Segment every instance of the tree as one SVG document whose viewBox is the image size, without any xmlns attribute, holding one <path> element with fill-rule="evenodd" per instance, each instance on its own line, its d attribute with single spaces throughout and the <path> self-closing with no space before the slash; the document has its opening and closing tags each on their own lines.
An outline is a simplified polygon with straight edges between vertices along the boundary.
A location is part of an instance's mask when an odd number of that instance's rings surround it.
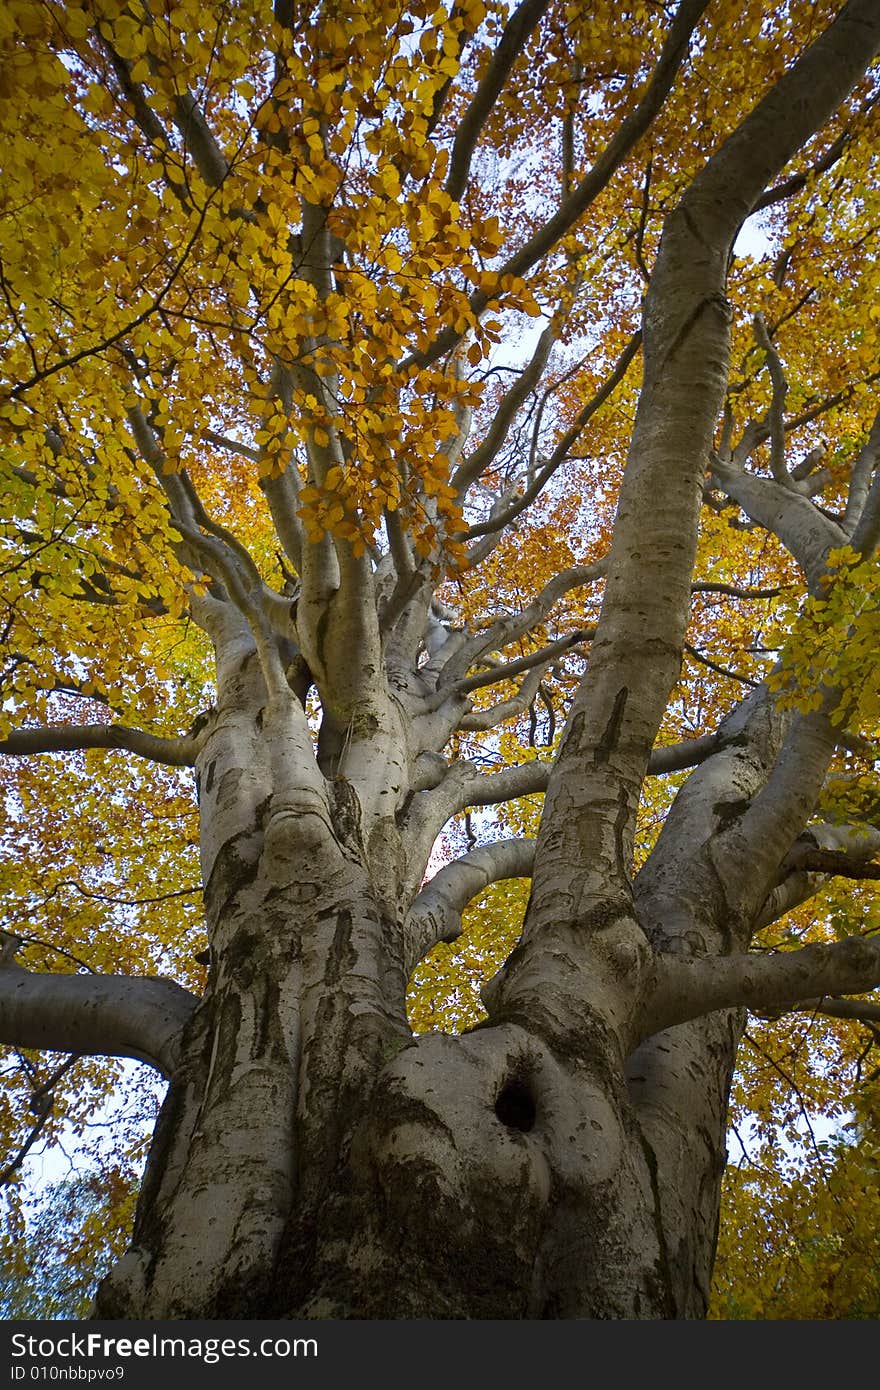
<svg viewBox="0 0 880 1390">
<path fill-rule="evenodd" d="M 5 1268 L 0 1276 L 0 1315 L 4 1320 L 70 1318 L 87 1318 L 96 1279 L 106 1272 L 114 1256 L 121 1254 L 125 1239 L 108 1242 L 105 1211 L 108 1204 L 124 1208 L 130 1220 L 134 1194 L 130 1186 L 108 1191 L 102 1175 L 98 1171 L 72 1175 L 43 1191 L 25 1231 L 3 1251 Z M 94 1256 L 96 1225 L 102 1238 L 96 1264 Z"/>
<path fill-rule="evenodd" d="M 769 1184 L 761 1162 L 732 1170 L 736 1201 L 742 1217 L 738 1239 L 732 1239 L 733 1230 L 722 1228 L 715 1278 L 717 1316 L 748 1318 L 876 1319 L 880 1310 L 880 1254 L 877 1223 L 877 1162 L 876 1121 L 877 1085 L 864 1090 L 848 1135 L 817 1143 L 814 1158 L 825 1169 L 821 1186 L 810 1182 L 808 1170 L 786 1163 L 777 1181 L 775 1162 L 771 1167 L 772 1179 Z"/>
<path fill-rule="evenodd" d="M 0 18 L 8 169 L 1 222 L 7 389 L 4 399 L 4 801 L 18 851 L 0 981 L 0 1037 L 27 1066 L 10 1078 L 7 1121 L 35 1094 L 43 1131 L 94 1103 L 76 1077 L 118 1055 L 147 1060 L 170 1081 L 146 1165 L 130 1248 L 99 1287 L 101 1317 L 703 1317 L 716 1244 L 728 1098 L 745 1012 L 872 1025 L 880 962 L 869 902 L 835 911 L 835 884 L 876 878 L 878 452 L 876 270 L 876 0 L 605 5 L 364 0 L 220 4 L 10 0 Z M 412 1031 L 405 1004 L 409 977 L 487 884 L 529 883 L 520 938 L 483 990 L 486 1016 L 461 1035 Z M 739 232 L 759 218 L 766 253 L 740 254 Z"/>
</svg>

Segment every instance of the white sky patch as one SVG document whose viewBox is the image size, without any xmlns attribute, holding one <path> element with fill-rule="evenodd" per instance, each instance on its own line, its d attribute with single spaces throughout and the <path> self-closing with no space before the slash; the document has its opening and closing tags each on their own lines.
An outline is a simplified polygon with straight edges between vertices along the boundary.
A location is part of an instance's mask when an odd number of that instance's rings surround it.
<svg viewBox="0 0 880 1390">
<path fill-rule="evenodd" d="M 747 219 L 743 225 L 733 247 L 734 254 L 739 257 L 747 256 L 756 261 L 762 260 L 773 253 L 774 249 L 773 241 L 762 221 L 761 215 L 758 214 Z"/>
</svg>

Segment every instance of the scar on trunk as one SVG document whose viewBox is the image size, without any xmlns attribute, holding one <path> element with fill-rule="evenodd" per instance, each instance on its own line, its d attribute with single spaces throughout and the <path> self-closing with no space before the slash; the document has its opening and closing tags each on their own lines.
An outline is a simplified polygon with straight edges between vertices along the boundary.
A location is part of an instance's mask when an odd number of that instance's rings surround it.
<svg viewBox="0 0 880 1390">
<path fill-rule="evenodd" d="M 593 761 L 598 764 L 607 762 L 617 743 L 628 695 L 628 687 L 623 686 L 617 693 L 608 723 L 597 745 Z"/>
</svg>

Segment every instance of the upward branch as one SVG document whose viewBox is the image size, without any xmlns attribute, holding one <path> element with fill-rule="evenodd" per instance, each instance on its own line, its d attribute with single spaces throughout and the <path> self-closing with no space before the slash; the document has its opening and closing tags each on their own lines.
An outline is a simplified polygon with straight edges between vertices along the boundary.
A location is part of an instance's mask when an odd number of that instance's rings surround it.
<svg viewBox="0 0 880 1390">
<path fill-rule="evenodd" d="M 666 223 L 644 310 L 644 380 L 618 505 L 601 614 L 588 665 L 548 791 L 532 901 L 533 929 L 540 934 L 556 917 L 561 884 L 571 884 L 582 915 L 591 903 L 627 900 L 636 811 L 650 753 L 680 667 L 695 556 L 703 472 L 727 386 L 730 309 L 724 295 L 730 248 L 739 228 L 760 193 L 845 98 L 880 45 L 880 12 L 874 0 L 850 0 L 829 28 L 795 62 L 699 173 Z M 581 850 L 576 871 L 566 844 L 576 834 Z M 569 829 L 563 837 L 556 828 L 562 821 Z"/>
<path fill-rule="evenodd" d="M 636 144 L 649 128 L 660 110 L 687 55 L 690 40 L 708 4 L 708 0 L 681 0 L 680 4 L 650 79 L 638 104 L 621 124 L 591 168 L 577 186 L 561 203 L 556 211 L 498 270 L 499 277 L 524 275 L 554 249 L 600 195 Z M 440 359 L 453 349 L 463 335 L 453 326 L 442 331 L 428 350 L 413 355 L 410 361 L 425 366 Z M 473 314 L 481 314 L 490 302 L 491 294 L 480 289 L 469 298 Z"/>
<path fill-rule="evenodd" d="M 509 18 L 491 60 L 457 129 L 450 160 L 446 189 L 451 198 L 458 200 L 464 191 L 468 177 L 472 158 L 483 125 L 499 96 L 515 62 L 549 6 L 550 0 L 522 0 Z"/>
</svg>

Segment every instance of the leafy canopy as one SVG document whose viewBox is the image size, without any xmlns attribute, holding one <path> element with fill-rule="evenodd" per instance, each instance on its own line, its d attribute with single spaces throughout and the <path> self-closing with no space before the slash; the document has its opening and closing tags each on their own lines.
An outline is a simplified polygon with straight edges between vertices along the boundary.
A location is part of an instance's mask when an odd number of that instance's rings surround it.
<svg viewBox="0 0 880 1390">
<path fill-rule="evenodd" d="M 498 614 L 525 607 L 558 572 L 606 553 L 637 391 L 639 309 L 666 213 L 709 155 L 838 7 L 718 0 L 663 105 L 627 142 L 670 26 L 664 5 L 456 3 L 330 0 L 320 5 L 101 0 L 7 0 L 0 11 L 0 134 L 5 152 L 0 208 L 0 315 L 3 327 L 0 737 L 26 726 L 128 726 L 171 740 L 193 726 L 213 698 L 209 648 L 188 607 L 207 583 L 167 505 L 176 480 L 189 491 L 204 534 L 237 547 L 268 589 L 290 598 L 298 559 L 331 537 L 359 561 L 402 545 L 441 582 L 448 622 L 487 628 Z M 733 371 L 719 448 L 785 405 L 789 445 L 800 460 L 820 451 L 826 512 L 843 510 L 852 461 L 869 436 L 878 359 L 874 79 L 867 79 L 796 160 L 732 263 Z M 189 774 L 166 762 L 129 760 L 93 745 L 42 759 L 0 759 L 8 865 L 1 869 L 8 930 L 24 938 L 29 969 L 169 974 L 194 991 L 203 986 L 197 802 Z M 748 685 L 769 676 L 787 699 L 807 710 L 829 676 L 848 694 L 837 709 L 854 741 L 840 757 L 826 810 L 870 822 L 879 803 L 866 748 L 878 733 L 880 694 L 865 655 L 876 649 L 877 564 L 840 549 L 823 585 L 808 598 L 791 554 L 717 487 L 707 487 L 688 649 L 660 739 L 670 744 L 712 731 Z M 453 752 L 495 766 L 551 757 L 602 593 L 579 589 L 501 654 L 511 661 L 572 633 L 533 699 L 494 733 L 477 719 L 454 737 Z M 769 1133 L 820 1058 L 810 1105 L 834 1116 L 864 1043 L 849 1027 L 802 1017 L 775 1029 L 744 1068 L 737 1099 Z M 523 880 L 497 885 L 470 913 L 470 935 L 422 964 L 410 1004 L 414 1027 L 459 1027 L 478 1016 L 462 982 L 491 974 L 510 947 L 526 895 Z M 87 1125 L 114 1087 L 116 1065 L 8 1054 L 0 1122 L 12 1154 L 34 1124 L 33 1095 L 52 1094 L 39 1116 L 41 1141 Z M 839 937 L 876 909 L 838 886 L 766 930 L 763 946 Z M 451 825 L 450 841 L 534 832 L 539 798 L 509 802 L 494 819 Z M 650 783 L 642 813 L 642 856 L 649 849 L 681 778 Z M 735 1179 L 730 1194 L 735 1227 L 756 1201 L 772 1205 L 782 1169 L 771 1161 L 757 1189 Z M 117 1188 L 141 1140 L 120 1126 Z M 773 441 L 766 430 L 752 453 L 759 473 L 773 472 Z M 475 715 L 498 703 L 499 687 L 474 690 Z M 815 1201 L 849 1201 L 847 1173 Z M 500 94 L 489 100 L 502 51 L 510 56 Z M 799 1062 L 783 1082 L 777 1057 L 795 1049 Z M 12 1185 L 13 1229 L 23 1190 Z"/>
</svg>

